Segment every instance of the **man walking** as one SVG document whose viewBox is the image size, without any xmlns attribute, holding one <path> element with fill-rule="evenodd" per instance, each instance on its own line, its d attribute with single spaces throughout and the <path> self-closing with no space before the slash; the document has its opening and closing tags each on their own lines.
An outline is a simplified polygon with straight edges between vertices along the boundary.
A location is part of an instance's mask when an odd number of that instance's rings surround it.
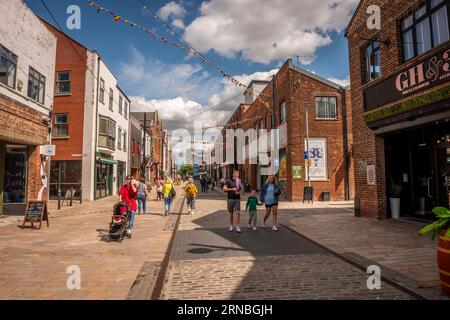
<svg viewBox="0 0 450 320">
<path fill-rule="evenodd" d="M 240 174 L 238 170 L 234 170 L 232 179 L 227 180 L 224 186 L 223 191 L 227 193 L 227 199 L 228 209 L 230 216 L 230 226 L 229 231 L 232 232 L 234 231 L 234 215 L 236 215 L 236 230 L 237 234 L 242 232 L 239 226 L 240 220 L 240 203 L 241 197 L 240 193 L 242 188 L 241 184 L 241 180 L 239 178 Z"/>
</svg>

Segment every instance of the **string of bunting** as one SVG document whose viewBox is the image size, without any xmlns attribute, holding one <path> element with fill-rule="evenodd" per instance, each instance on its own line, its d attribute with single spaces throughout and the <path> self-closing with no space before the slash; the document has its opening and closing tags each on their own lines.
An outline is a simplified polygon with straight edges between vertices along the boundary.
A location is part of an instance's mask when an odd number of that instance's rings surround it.
<svg viewBox="0 0 450 320">
<path fill-rule="evenodd" d="M 101 6 L 93 1 L 88 1 L 89 6 L 96 7 L 97 9 L 97 13 L 103 12 L 107 13 L 111 15 L 113 20 L 118 22 L 122 22 L 132 27 L 138 28 L 149 35 L 154 39 L 162 41 L 166 47 L 170 42 L 172 46 L 177 48 L 185 52 L 190 56 L 196 56 L 205 64 L 216 69 L 221 75 L 237 87 L 244 88 L 245 93 L 249 95 L 256 95 L 258 100 L 260 100 L 264 106 L 271 110 L 271 108 L 268 103 L 262 100 L 259 95 L 257 95 L 255 91 L 249 88 L 224 70 L 208 59 L 204 56 L 198 53 L 194 48 L 186 47 L 174 41 L 171 41 L 163 36 L 122 16 L 110 10 L 105 7 Z"/>
</svg>

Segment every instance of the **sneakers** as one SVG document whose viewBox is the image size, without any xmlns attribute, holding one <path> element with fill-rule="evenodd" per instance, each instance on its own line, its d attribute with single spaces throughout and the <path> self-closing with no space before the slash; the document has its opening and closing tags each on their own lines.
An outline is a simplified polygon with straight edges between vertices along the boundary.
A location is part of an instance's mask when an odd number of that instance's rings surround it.
<svg viewBox="0 0 450 320">
<path fill-rule="evenodd" d="M 257 231 L 257 229 L 254 225 L 252 229 L 253 231 Z"/>
<path fill-rule="evenodd" d="M 275 226 L 273 226 L 272 229 L 272 231 L 278 231 L 278 228 Z"/>
<path fill-rule="evenodd" d="M 194 211 L 191 211 L 191 215 L 194 215 Z"/>
<path fill-rule="evenodd" d="M 248 224 L 248 229 L 251 229 L 252 228 L 251 224 Z"/>
<path fill-rule="evenodd" d="M 230 226 L 229 231 L 232 232 L 234 231 L 234 227 L 232 226 Z"/>
<path fill-rule="evenodd" d="M 236 228 L 236 232 L 238 233 L 242 233 L 242 231 L 238 225 Z"/>
</svg>

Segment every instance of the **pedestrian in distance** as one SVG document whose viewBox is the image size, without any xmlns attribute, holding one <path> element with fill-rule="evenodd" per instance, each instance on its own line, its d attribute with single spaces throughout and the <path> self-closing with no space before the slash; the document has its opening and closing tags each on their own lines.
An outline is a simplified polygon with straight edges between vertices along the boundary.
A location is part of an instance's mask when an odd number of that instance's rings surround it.
<svg viewBox="0 0 450 320">
<path fill-rule="evenodd" d="M 118 194 L 120 201 L 126 202 L 128 205 L 130 209 L 130 216 L 128 228 L 129 234 L 130 234 L 134 227 L 134 221 L 135 215 L 137 208 L 137 204 L 136 200 L 138 192 L 138 188 L 136 184 L 132 183 L 133 182 L 133 178 L 132 176 L 128 176 L 127 175 L 125 184 L 121 187 Z"/>
<path fill-rule="evenodd" d="M 196 198 L 198 194 L 198 190 L 192 178 L 190 178 L 188 183 L 185 187 L 185 191 L 186 201 L 188 209 L 188 213 L 192 215 L 194 214 L 195 206 L 196 202 Z"/>
<path fill-rule="evenodd" d="M 172 178 L 169 177 L 164 183 L 162 190 L 163 195 L 164 199 L 165 216 L 167 216 L 172 213 L 171 212 L 173 199 L 175 198 L 176 194 L 173 181 Z"/>
<path fill-rule="evenodd" d="M 258 206 L 262 205 L 256 196 L 256 190 L 251 190 L 251 195 L 248 199 L 246 205 L 246 210 L 249 214 L 249 219 L 248 228 L 253 230 L 254 231 L 258 230 L 257 229 L 256 227 L 257 223 L 257 212 Z"/>
<path fill-rule="evenodd" d="M 228 231 L 233 232 L 235 229 L 238 234 L 242 232 L 239 226 L 240 220 L 240 214 L 241 206 L 240 202 L 241 198 L 241 192 L 242 186 L 239 178 L 240 174 L 238 170 L 234 170 L 232 178 L 227 180 L 224 186 L 223 191 L 227 193 L 227 205 L 230 218 L 230 227 Z M 234 216 L 236 216 L 236 229 L 234 226 Z"/>
<path fill-rule="evenodd" d="M 156 189 L 157 193 L 157 197 L 156 201 L 160 201 L 163 200 L 163 186 L 161 182 L 158 182 L 157 188 Z"/>
<path fill-rule="evenodd" d="M 145 182 L 145 178 L 142 177 L 139 184 L 138 189 L 137 197 L 138 209 L 138 215 L 141 215 L 141 213 L 146 214 L 146 209 L 147 201 L 149 194 L 147 186 Z"/>
<path fill-rule="evenodd" d="M 273 224 L 272 231 L 278 231 L 277 225 L 277 221 L 278 207 L 279 197 L 281 193 L 279 186 L 276 181 L 276 176 L 272 175 L 268 177 L 265 185 L 261 188 L 260 201 L 265 204 L 266 210 L 266 214 L 263 222 L 265 227 L 267 220 L 272 213 L 273 220 Z"/>
</svg>

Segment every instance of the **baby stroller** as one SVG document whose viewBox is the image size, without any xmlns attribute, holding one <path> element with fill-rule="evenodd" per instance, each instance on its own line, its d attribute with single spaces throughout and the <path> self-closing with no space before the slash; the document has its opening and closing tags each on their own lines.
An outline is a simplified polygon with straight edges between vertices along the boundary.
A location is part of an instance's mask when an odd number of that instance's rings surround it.
<svg viewBox="0 0 450 320">
<path fill-rule="evenodd" d="M 126 202 L 120 202 L 113 206 L 113 214 L 110 225 L 109 232 L 109 241 L 116 241 L 121 242 L 125 236 L 126 237 L 131 238 L 131 232 L 128 231 L 128 226 L 129 220 L 131 216 L 130 212 L 130 208 Z"/>
</svg>

